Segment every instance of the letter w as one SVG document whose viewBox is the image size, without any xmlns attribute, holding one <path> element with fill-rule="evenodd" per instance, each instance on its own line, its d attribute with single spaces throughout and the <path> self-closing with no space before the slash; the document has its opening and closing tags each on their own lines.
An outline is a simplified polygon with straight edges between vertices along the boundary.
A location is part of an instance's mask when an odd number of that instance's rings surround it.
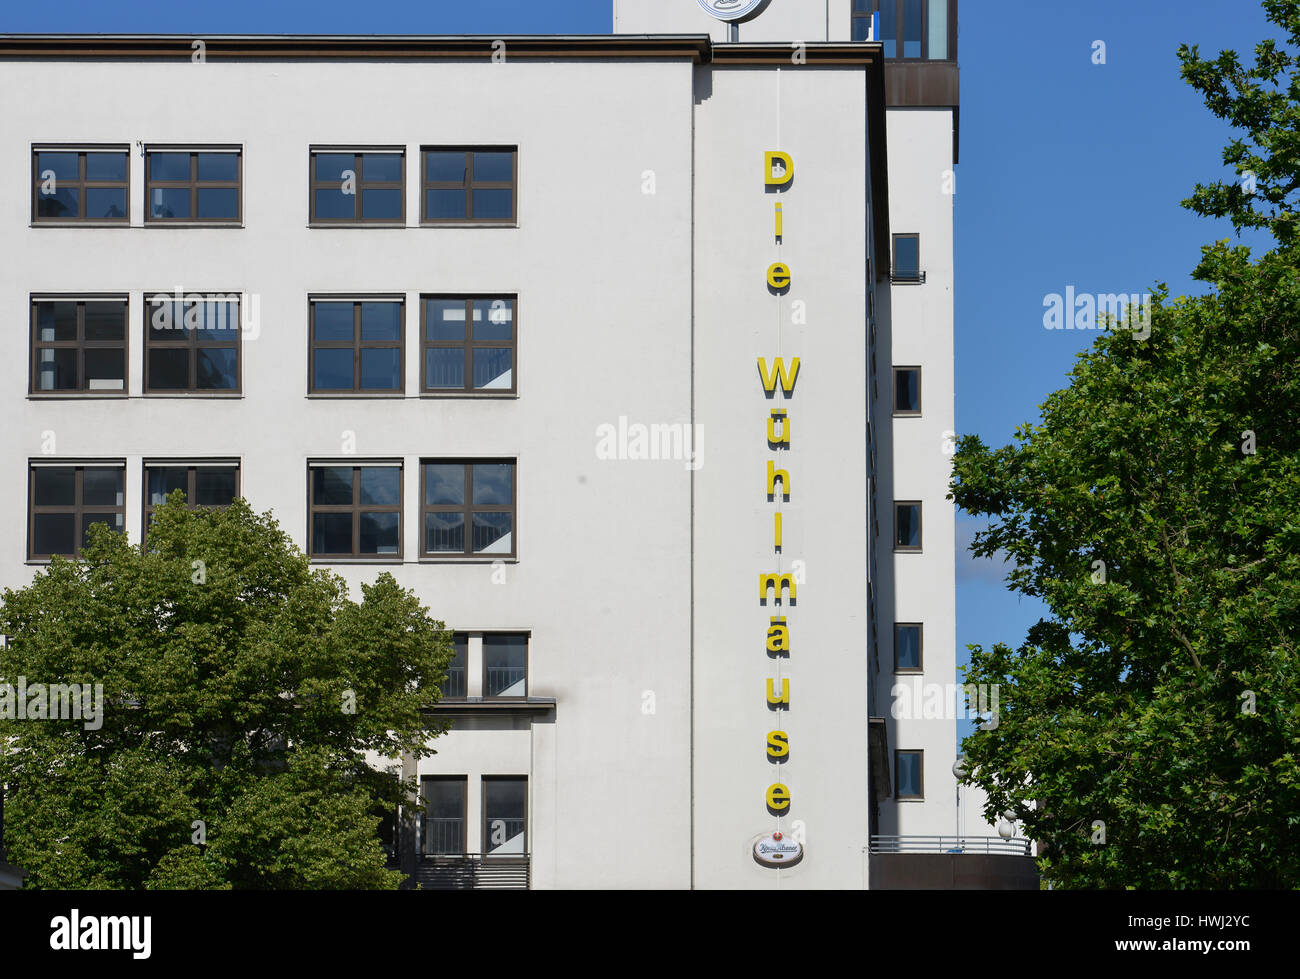
<svg viewBox="0 0 1300 979">
<path fill-rule="evenodd" d="M 783 395 L 787 398 L 791 396 L 796 383 L 800 365 L 800 358 L 796 357 L 792 358 L 788 372 L 782 357 L 774 358 L 773 369 L 770 373 L 765 358 L 760 357 L 757 362 L 764 390 L 769 395 L 773 395 L 778 379 Z"/>
</svg>

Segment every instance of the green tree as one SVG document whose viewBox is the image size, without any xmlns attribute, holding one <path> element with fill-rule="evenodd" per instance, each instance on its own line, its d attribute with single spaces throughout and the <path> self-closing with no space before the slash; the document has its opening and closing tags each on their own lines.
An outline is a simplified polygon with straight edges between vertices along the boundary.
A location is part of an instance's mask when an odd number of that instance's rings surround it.
<svg viewBox="0 0 1300 979">
<path fill-rule="evenodd" d="M 1008 555 L 1010 588 L 1040 598 L 1050 610 L 1018 648 L 972 646 L 967 682 L 1001 684 L 998 725 L 964 739 L 968 778 L 989 793 L 988 817 L 1008 813 L 1047 848 L 1039 867 L 1058 887 L 1300 887 L 1300 369 L 1300 250 L 1293 238 L 1292 194 L 1300 184 L 1297 130 L 1300 62 L 1266 41 L 1248 70 L 1229 51 L 1210 64 L 1183 48 L 1184 74 L 1216 113 L 1247 129 L 1252 148 L 1234 141 L 1224 159 L 1257 175 L 1256 198 L 1237 185 L 1200 186 L 1187 207 L 1273 232 L 1279 246 L 1254 263 L 1246 247 L 1207 246 L 1195 277 L 1211 286 L 1208 295 L 1170 300 L 1162 288 L 1155 297 L 1149 338 L 1118 323 L 1078 359 L 1067 387 L 1046 399 L 1040 423 L 1019 428 L 1015 444 L 993 450 L 971 435 L 958 440 L 950 495 L 963 510 L 989 520 L 971 547 L 976 556 Z M 1296 1 L 1266 0 L 1268 15 L 1297 43 L 1300 18 Z"/>
<path fill-rule="evenodd" d="M 30 873 L 25 886 L 41 888 L 392 888 L 403 876 L 387 869 L 378 831 L 383 812 L 392 812 L 415 786 L 401 782 L 396 761 L 405 751 L 422 758 L 447 725 L 429 715 L 454 650 L 449 632 L 386 572 L 352 601 L 342 578 L 313 568 L 269 515 L 256 516 L 242 500 L 223 510 L 186 509 L 179 492 L 155 512 L 146 546 L 131 546 L 124 536 L 96 526 L 79 563 L 56 558 L 26 588 L 3 592 L 0 629 L 10 640 L 0 654 L 0 676 L 10 682 L 103 684 L 102 726 L 84 720 L 1 720 L 0 781 L 6 784 L 5 837 L 10 859 Z M 380 769 L 367 764 L 367 755 L 392 760 Z"/>
</svg>

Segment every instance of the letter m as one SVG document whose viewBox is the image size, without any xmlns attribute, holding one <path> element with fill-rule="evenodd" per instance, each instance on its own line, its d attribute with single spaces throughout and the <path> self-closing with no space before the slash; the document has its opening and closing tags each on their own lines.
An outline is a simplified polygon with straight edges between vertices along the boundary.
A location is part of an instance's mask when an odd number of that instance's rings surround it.
<svg viewBox="0 0 1300 979">
<path fill-rule="evenodd" d="M 1114 317 L 1117 325 L 1122 324 L 1125 311 L 1128 304 L 1128 296 L 1124 294 L 1098 294 L 1097 299 L 1098 313 L 1103 316 L 1108 315 Z"/>
<path fill-rule="evenodd" d="M 794 575 L 790 573 L 781 574 L 773 573 L 759 573 L 760 602 L 766 604 L 769 589 L 774 589 L 776 600 L 782 602 L 782 591 L 788 590 L 790 602 L 794 604 L 797 598 L 797 587 Z"/>
<path fill-rule="evenodd" d="M 788 370 L 782 357 L 774 358 L 773 369 L 769 372 L 766 359 L 759 357 L 758 366 L 762 383 L 766 394 L 773 395 L 778 380 L 783 394 L 787 399 L 792 395 L 799 371 L 800 361 L 798 357 L 792 358 Z"/>
</svg>

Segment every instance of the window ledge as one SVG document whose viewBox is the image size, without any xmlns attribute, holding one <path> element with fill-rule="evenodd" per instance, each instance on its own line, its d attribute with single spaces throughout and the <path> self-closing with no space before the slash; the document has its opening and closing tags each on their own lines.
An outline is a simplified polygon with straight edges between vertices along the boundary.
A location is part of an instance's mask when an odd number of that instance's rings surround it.
<svg viewBox="0 0 1300 979">
<path fill-rule="evenodd" d="M 378 565 L 399 566 L 407 563 L 399 556 L 379 558 L 364 558 L 340 556 L 329 556 L 323 557 L 309 556 L 310 563 L 314 565 L 330 566 L 361 565 Z"/>
<path fill-rule="evenodd" d="M 924 669 L 895 669 L 893 674 L 901 676 L 919 676 L 924 674 Z"/>
<path fill-rule="evenodd" d="M 473 391 L 455 392 L 422 392 L 417 398 L 423 400 L 453 400 L 457 399 L 474 400 L 519 400 L 519 392 L 491 391 L 477 392 Z"/>
<path fill-rule="evenodd" d="M 85 228 L 89 227 L 104 228 L 128 228 L 133 227 L 128 220 L 105 219 L 101 220 L 84 220 L 62 221 L 53 220 L 39 221 L 30 221 L 28 227 L 33 228 Z"/>
<path fill-rule="evenodd" d="M 241 229 L 245 227 L 244 223 L 239 221 L 176 221 L 155 219 L 146 221 L 139 227 L 154 228 L 168 227 L 175 228 L 204 228 Z"/>
<path fill-rule="evenodd" d="M 518 229 L 520 226 L 518 222 L 492 221 L 479 222 L 469 221 L 443 221 L 432 222 L 422 221 L 417 227 L 429 229 L 434 228 L 507 228 Z"/>
<path fill-rule="evenodd" d="M 310 229 L 380 229 L 403 230 L 409 227 L 404 221 L 369 221 L 309 222 L 306 227 Z"/>
<path fill-rule="evenodd" d="M 443 700 L 426 709 L 433 713 L 447 712 L 455 713 L 507 712 L 512 713 L 545 713 L 555 710 L 557 705 L 556 698 L 538 697 L 529 696 L 525 698 L 464 698 L 453 700 Z"/>
<path fill-rule="evenodd" d="M 900 418 L 917 418 L 922 417 L 922 412 L 918 411 L 912 412 L 904 412 L 894 411 L 891 417 Z"/>
<path fill-rule="evenodd" d="M 440 557 L 430 556 L 421 556 L 416 563 L 427 565 L 437 565 L 441 564 L 452 565 L 492 565 L 499 561 L 506 564 L 516 564 L 520 562 L 517 556 L 494 555 L 467 555 L 463 557 L 457 556 Z"/>
<path fill-rule="evenodd" d="M 402 400 L 406 398 L 405 392 L 400 391 L 392 392 L 308 392 L 305 397 L 312 400 Z"/>
<path fill-rule="evenodd" d="M 88 399 L 93 400 L 129 400 L 131 395 L 127 392 L 51 392 L 29 392 L 28 399 L 37 401 L 56 400 L 64 400 L 71 401 Z"/>
<path fill-rule="evenodd" d="M 144 392 L 140 397 L 147 399 L 179 399 L 183 400 L 194 399 L 237 400 L 244 398 L 244 394 L 240 392 Z"/>
</svg>

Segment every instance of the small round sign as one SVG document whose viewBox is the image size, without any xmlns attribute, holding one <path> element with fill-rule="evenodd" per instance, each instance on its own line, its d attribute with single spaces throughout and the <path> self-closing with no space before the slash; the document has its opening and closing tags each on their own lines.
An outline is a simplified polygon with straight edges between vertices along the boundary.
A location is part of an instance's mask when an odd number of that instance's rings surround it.
<svg viewBox="0 0 1300 979">
<path fill-rule="evenodd" d="M 700 6 L 711 16 L 719 20 L 734 23 L 738 23 L 758 16 L 771 0 L 698 0 Z"/>
<path fill-rule="evenodd" d="M 785 838 L 780 831 L 759 838 L 755 843 L 753 850 L 754 858 L 759 864 L 769 867 L 790 867 L 800 862 L 804 854 L 804 848 L 797 840 Z"/>
</svg>

